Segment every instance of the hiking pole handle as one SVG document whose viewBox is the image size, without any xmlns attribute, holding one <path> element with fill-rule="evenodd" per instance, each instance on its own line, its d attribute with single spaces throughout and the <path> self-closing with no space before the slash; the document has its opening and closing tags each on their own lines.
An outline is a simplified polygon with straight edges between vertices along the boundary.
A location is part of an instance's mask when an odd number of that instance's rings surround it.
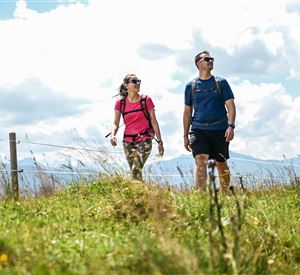
<svg viewBox="0 0 300 275">
<path fill-rule="evenodd" d="M 109 132 L 105 137 L 105 138 L 109 137 L 112 133 L 113 132 Z M 122 126 L 124 125 L 124 123 L 118 127 L 118 129 Z"/>
<path fill-rule="evenodd" d="M 111 135 L 111 131 L 110 133 L 109 133 L 104 137 L 106 138 Z"/>
</svg>

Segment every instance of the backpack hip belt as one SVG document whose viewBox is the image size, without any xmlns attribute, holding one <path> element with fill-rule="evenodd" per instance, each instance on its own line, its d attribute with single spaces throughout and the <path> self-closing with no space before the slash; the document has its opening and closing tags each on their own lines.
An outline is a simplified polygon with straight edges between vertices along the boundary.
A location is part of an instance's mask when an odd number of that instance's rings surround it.
<svg viewBox="0 0 300 275">
<path fill-rule="evenodd" d="M 223 119 L 215 121 L 209 122 L 192 122 L 192 125 L 209 126 L 211 126 L 219 124 L 223 122 L 227 121 L 227 118 L 223 118 Z"/>
<path fill-rule="evenodd" d="M 132 138 L 132 142 L 135 142 L 136 139 L 141 136 L 145 135 L 152 138 L 153 136 L 150 132 L 151 128 L 149 128 L 144 131 L 144 132 L 136 134 L 125 134 L 125 132 L 123 136 L 125 140 L 126 137 L 130 137 Z"/>
</svg>

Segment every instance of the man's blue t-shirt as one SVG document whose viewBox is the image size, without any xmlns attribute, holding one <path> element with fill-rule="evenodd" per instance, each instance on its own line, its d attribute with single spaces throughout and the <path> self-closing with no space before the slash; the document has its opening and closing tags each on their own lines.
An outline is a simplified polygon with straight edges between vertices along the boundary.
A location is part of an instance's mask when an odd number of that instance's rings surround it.
<svg viewBox="0 0 300 275">
<path fill-rule="evenodd" d="M 191 106 L 193 105 L 194 112 L 192 118 L 192 130 L 196 129 L 211 130 L 223 130 L 228 127 L 227 114 L 226 109 L 224 105 L 224 101 L 231 99 L 235 99 L 233 93 L 227 81 L 221 78 L 219 84 L 220 88 L 223 92 L 223 98 L 217 90 L 216 83 L 213 76 L 206 80 L 202 80 L 198 78 L 196 82 L 194 98 L 194 105 L 192 102 L 192 81 L 187 84 L 185 90 L 185 105 Z M 198 123 L 207 123 L 207 125 L 201 125 Z M 222 121 L 219 124 L 218 121 Z"/>
</svg>

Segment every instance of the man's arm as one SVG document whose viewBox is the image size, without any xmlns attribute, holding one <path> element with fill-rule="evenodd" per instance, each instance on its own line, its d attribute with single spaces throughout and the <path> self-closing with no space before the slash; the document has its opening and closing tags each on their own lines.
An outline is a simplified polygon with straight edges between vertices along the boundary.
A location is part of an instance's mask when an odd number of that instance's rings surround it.
<svg viewBox="0 0 300 275">
<path fill-rule="evenodd" d="M 186 104 L 184 108 L 183 119 L 183 133 L 184 141 L 184 146 L 186 150 L 191 151 L 189 138 L 188 136 L 191 120 L 192 111 L 192 107 L 187 105 Z"/>
<path fill-rule="evenodd" d="M 235 123 L 236 115 L 236 109 L 235 104 L 233 99 L 230 99 L 226 101 L 225 104 L 228 114 L 228 122 L 229 124 L 233 124 Z"/>
<path fill-rule="evenodd" d="M 228 124 L 235 124 L 236 114 L 236 109 L 235 104 L 233 99 L 230 99 L 226 101 L 225 104 L 227 111 L 228 120 Z M 234 131 L 233 127 L 228 127 L 225 133 L 225 137 L 227 142 L 231 141 L 234 137 Z"/>
</svg>

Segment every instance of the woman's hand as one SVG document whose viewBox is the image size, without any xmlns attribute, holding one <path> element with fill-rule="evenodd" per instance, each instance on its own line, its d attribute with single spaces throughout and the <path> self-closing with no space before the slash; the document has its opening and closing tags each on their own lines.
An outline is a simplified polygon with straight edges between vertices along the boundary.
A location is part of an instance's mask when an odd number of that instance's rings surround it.
<svg viewBox="0 0 300 275">
<path fill-rule="evenodd" d="M 110 141 L 113 146 L 116 146 L 117 145 L 117 141 L 116 137 L 112 135 Z"/>
<path fill-rule="evenodd" d="M 159 141 L 158 144 L 159 155 L 162 156 L 164 155 L 164 151 L 163 142 L 161 141 Z"/>
</svg>

